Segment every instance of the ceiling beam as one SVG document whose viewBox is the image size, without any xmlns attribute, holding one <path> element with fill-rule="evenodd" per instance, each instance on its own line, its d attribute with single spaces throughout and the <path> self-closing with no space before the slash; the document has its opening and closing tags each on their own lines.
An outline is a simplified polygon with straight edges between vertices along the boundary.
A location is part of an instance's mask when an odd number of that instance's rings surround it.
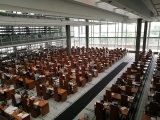
<svg viewBox="0 0 160 120">
<path fill-rule="evenodd" d="M 126 11 L 130 11 L 128 12 L 134 11 L 134 14 L 135 12 L 138 16 L 150 19 L 154 16 L 153 12 L 146 6 L 142 0 L 103 0 L 101 1 L 106 2 L 118 7 L 122 9 L 125 9 Z"/>
<path fill-rule="evenodd" d="M 63 16 L 68 17 L 72 17 L 90 19 L 104 20 L 113 21 L 124 21 L 128 19 L 128 17 L 115 13 L 111 12 L 95 7 L 86 5 L 78 4 L 74 2 L 63 0 L 22 0 L 1 0 L 0 3 L 0 8 L 6 10 L 12 10 L 17 11 L 37 13 L 49 15 Z"/>
<path fill-rule="evenodd" d="M 8 17 L 4 16 L 0 16 L 0 25 L 5 25 L 20 26 L 56 26 L 54 25 L 60 26 L 58 25 L 62 26 L 69 25 L 73 26 L 88 25 L 95 25 L 103 23 L 102 24 L 104 23 L 102 22 L 92 22 L 80 21 L 76 21 L 60 20 L 44 19 L 28 18 L 13 17 L 9 16 L 11 17 L 7 16 Z"/>
</svg>

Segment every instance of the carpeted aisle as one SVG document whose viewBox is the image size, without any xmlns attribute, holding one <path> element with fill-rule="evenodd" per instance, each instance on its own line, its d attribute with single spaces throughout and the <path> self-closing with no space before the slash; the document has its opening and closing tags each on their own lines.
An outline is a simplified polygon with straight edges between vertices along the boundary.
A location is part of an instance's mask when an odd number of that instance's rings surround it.
<svg viewBox="0 0 160 120">
<path fill-rule="evenodd" d="M 79 99 L 68 108 L 56 118 L 54 119 L 57 120 L 71 120 L 75 118 L 79 112 L 81 112 L 89 102 L 97 96 L 99 92 L 101 92 L 110 81 L 125 67 L 128 63 L 129 62 L 123 62 L 118 66 L 105 77 L 98 83 L 93 87 Z"/>
</svg>

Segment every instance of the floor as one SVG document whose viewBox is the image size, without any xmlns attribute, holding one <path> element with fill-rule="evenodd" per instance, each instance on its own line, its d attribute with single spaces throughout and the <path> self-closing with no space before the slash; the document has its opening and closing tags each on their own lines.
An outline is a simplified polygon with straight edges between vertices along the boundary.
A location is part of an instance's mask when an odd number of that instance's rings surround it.
<svg viewBox="0 0 160 120">
<path fill-rule="evenodd" d="M 134 60 L 134 54 L 130 53 L 129 52 L 126 56 L 113 65 L 102 73 L 100 73 L 99 72 L 98 77 L 94 78 L 93 79 L 92 81 L 88 83 L 82 88 L 78 87 L 78 92 L 74 94 L 68 95 L 67 100 L 68 101 L 62 102 L 57 102 L 52 98 L 49 99 L 50 112 L 46 115 L 44 116 L 40 116 L 37 118 L 31 118 L 31 120 L 54 120 L 54 118 L 55 118 L 71 105 L 77 100 L 84 94 L 88 91 L 103 78 L 107 75 L 122 62 L 129 62 L 125 68 L 116 76 L 115 77 L 96 97 L 73 119 L 76 120 L 77 120 L 82 117 L 87 115 L 88 116 L 92 119 L 94 120 L 95 119 L 94 112 L 94 103 L 98 100 L 102 99 L 102 97 L 105 92 L 104 92 L 108 87 L 108 90 L 111 86 L 113 82 L 114 83 L 119 76 L 127 69 Z M 35 93 L 35 89 L 31 91 L 29 92 L 32 92 L 34 95 Z M 63 119 L 65 120 L 65 118 Z"/>
<path fill-rule="evenodd" d="M 128 68 L 134 60 L 134 54 L 129 53 L 127 56 L 114 65 L 112 68 L 118 65 L 123 61 L 124 62 L 129 62 L 123 70 L 116 75 L 118 76 L 115 76 L 113 80 L 97 95 L 85 108 L 85 109 L 82 110 L 74 119 L 74 120 L 78 120 L 80 118 L 88 116 L 91 120 L 95 120 L 94 107 L 94 103 L 95 105 L 96 101 L 101 101 L 99 100 L 103 99 L 103 95 L 105 94 L 105 90 L 108 89 L 110 89 L 112 84 L 116 82 L 117 78 L 122 75 L 123 72 L 127 70 L 127 66 Z M 110 73 L 111 70 L 112 69 L 108 69 Z"/>
</svg>

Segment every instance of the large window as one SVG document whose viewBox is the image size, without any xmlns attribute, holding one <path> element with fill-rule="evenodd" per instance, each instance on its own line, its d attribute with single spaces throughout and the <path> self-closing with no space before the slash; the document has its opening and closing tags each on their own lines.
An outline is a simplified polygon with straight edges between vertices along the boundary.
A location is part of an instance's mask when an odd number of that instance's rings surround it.
<svg viewBox="0 0 160 120">
<path fill-rule="evenodd" d="M 115 48 L 119 47 L 126 48 L 129 50 L 135 50 L 136 44 L 136 32 L 137 24 L 135 23 L 129 23 L 107 22 L 106 24 L 96 25 L 90 25 L 89 28 L 89 47 L 102 47 Z M 160 22 L 149 22 L 148 26 L 147 39 L 146 49 L 152 49 L 152 51 L 160 51 L 159 41 L 160 39 Z M 84 25 L 81 29 L 81 26 L 77 26 L 79 27 L 74 27 L 74 40 L 72 40 L 72 45 L 77 46 L 85 46 L 85 34 L 82 34 L 82 32 L 85 33 L 85 27 Z M 144 23 L 142 23 L 141 33 L 140 50 L 142 50 L 143 43 L 144 27 Z"/>
</svg>

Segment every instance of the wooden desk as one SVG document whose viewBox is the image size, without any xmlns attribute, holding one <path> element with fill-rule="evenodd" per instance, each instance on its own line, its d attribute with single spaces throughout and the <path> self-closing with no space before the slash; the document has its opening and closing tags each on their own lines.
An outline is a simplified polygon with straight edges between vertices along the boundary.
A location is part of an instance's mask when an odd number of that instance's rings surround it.
<svg viewBox="0 0 160 120">
<path fill-rule="evenodd" d="M 92 81 L 92 74 L 90 73 L 88 73 L 88 82 Z"/>
<path fill-rule="evenodd" d="M 131 67 L 131 74 L 136 74 L 137 72 L 137 70 L 136 69 L 132 69 Z"/>
<path fill-rule="evenodd" d="M 117 93 L 112 93 L 111 95 L 113 99 L 121 100 L 121 94 Z M 134 97 L 130 96 L 128 96 L 128 102 L 132 103 L 134 99 Z"/>
<path fill-rule="evenodd" d="M 31 89 L 35 88 L 35 81 L 27 78 L 25 78 L 25 81 L 24 79 L 26 89 L 32 90 Z"/>
<path fill-rule="evenodd" d="M 94 73 L 94 77 L 97 77 L 98 75 L 98 70 L 94 69 L 93 71 Z"/>
<path fill-rule="evenodd" d="M 20 114 L 15 112 L 11 115 L 17 120 L 30 120 L 30 115 L 28 114 L 29 115 L 24 118 L 19 117 L 18 114 Z M 23 111 L 23 112 L 20 113 L 24 115 L 25 114 L 27 114 L 27 113 Z"/>
<path fill-rule="evenodd" d="M 127 116 L 129 111 L 129 108 L 124 107 L 120 107 L 121 114 L 125 116 Z"/>
<path fill-rule="evenodd" d="M 138 90 L 138 88 L 136 88 L 132 87 L 131 90 L 132 93 L 136 93 Z M 126 86 L 122 86 L 119 88 L 123 91 L 126 91 Z"/>
<path fill-rule="evenodd" d="M 70 79 L 76 79 L 76 76 L 74 76 L 70 75 Z"/>
<path fill-rule="evenodd" d="M 41 112 L 42 116 L 47 115 L 45 114 L 49 113 L 49 102 L 46 100 L 44 100 L 36 98 L 34 101 L 34 104 L 40 107 Z M 39 102 L 38 103 L 38 104 L 35 103 Z"/>
<path fill-rule="evenodd" d="M 72 93 L 76 93 L 78 89 L 77 86 L 76 82 L 75 84 L 70 85 L 72 86 Z"/>
<path fill-rule="evenodd" d="M 61 101 L 65 101 L 67 98 L 67 90 L 60 88 L 58 88 L 58 95 L 62 96 L 61 97 Z M 48 86 L 47 89 L 54 90 L 54 88 L 50 86 Z"/>
<path fill-rule="evenodd" d="M 86 82 L 86 79 L 82 77 L 79 77 L 79 83 L 77 83 L 79 87 L 81 87 L 85 86 Z M 74 76 L 70 75 L 70 79 L 76 79 L 76 76 Z"/>
<path fill-rule="evenodd" d="M 125 107 L 119 106 L 120 111 L 122 115 L 127 116 L 129 111 L 129 108 Z M 112 103 L 107 102 L 106 101 L 103 105 L 106 110 L 110 110 L 110 104 Z"/>
<path fill-rule="evenodd" d="M 152 120 L 152 118 L 154 118 L 156 120 L 156 118 L 155 117 L 152 117 L 146 114 L 144 114 L 142 120 Z"/>
<path fill-rule="evenodd" d="M 80 83 L 80 87 L 86 86 L 85 85 L 86 83 L 86 79 L 82 77 L 79 78 Z"/>
<path fill-rule="evenodd" d="M 6 109 L 10 107 L 15 107 L 13 106 L 4 106 L 4 107 L 0 105 L 0 109 L 4 111 L 5 115 L 6 114 L 16 119 L 17 120 L 30 120 L 30 116 L 27 112 L 24 111 L 20 112 L 17 111 L 21 111 L 17 108 L 18 109 L 11 114 L 8 113 L 4 110 L 8 110 Z M 22 115 L 27 114 L 28 114 L 27 116 L 23 118 L 19 116 L 17 116 L 21 113 Z"/>
<path fill-rule="evenodd" d="M 121 94 L 117 93 L 113 93 L 111 94 L 112 98 L 119 100 L 121 100 Z"/>
<path fill-rule="evenodd" d="M 0 98 L 4 99 L 3 98 L 6 99 L 6 97 L 8 98 L 11 99 L 11 94 L 15 94 L 15 89 L 11 89 L 7 87 L 0 87 L 0 90 L 2 90 L 4 92 L 4 94 L 1 93 L 1 95 Z M 6 94 L 5 94 L 6 93 Z M 7 95 L 7 96 L 6 96 Z"/>
<path fill-rule="evenodd" d="M 6 91 L 7 96 L 10 100 L 12 98 L 11 95 L 11 94 L 15 94 L 15 89 L 10 89 Z"/>
<path fill-rule="evenodd" d="M 67 90 L 60 88 L 58 88 L 58 93 L 61 97 L 61 101 L 65 101 L 67 98 Z"/>
</svg>

